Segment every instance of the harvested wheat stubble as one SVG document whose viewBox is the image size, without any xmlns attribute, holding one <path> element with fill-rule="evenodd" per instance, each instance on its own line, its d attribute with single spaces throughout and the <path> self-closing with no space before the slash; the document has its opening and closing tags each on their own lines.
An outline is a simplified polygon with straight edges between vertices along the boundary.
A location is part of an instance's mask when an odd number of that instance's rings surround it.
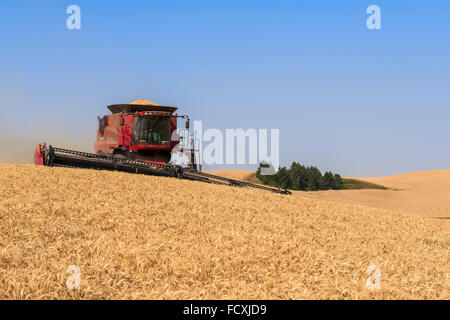
<svg viewBox="0 0 450 320">
<path fill-rule="evenodd" d="M 449 299 L 449 221 L 406 216 L 388 211 L 360 206 L 272 194 L 264 191 L 236 188 L 168 178 L 89 170 L 40 167 L 29 165 L 0 165 L 0 298 L 67 299 L 73 298 L 90 299 L 185 299 L 413 299 Z M 366 269 L 373 263 L 381 269 L 381 290 L 368 290 L 365 284 L 367 278 Z M 69 290 L 66 285 L 68 265 L 78 265 L 81 270 L 81 290 Z"/>
</svg>

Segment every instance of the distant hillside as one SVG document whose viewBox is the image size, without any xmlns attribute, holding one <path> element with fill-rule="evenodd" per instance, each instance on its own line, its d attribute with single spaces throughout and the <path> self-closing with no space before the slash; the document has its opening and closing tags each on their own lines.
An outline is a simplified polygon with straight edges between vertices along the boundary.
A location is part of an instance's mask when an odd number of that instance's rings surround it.
<svg viewBox="0 0 450 320">
<path fill-rule="evenodd" d="M 354 184 L 348 189 L 362 189 L 360 190 L 343 190 L 331 192 L 324 191 L 301 193 L 301 196 L 306 196 L 313 199 L 327 200 L 358 204 L 362 204 L 377 208 L 387 209 L 417 215 L 428 217 L 443 218 L 450 218 L 450 170 L 437 170 L 432 171 L 404 174 L 378 178 L 354 178 L 346 179 L 348 183 Z M 369 184 L 376 184 L 369 189 L 363 187 Z M 378 189 L 376 185 L 384 187 Z"/>
<path fill-rule="evenodd" d="M 206 172 L 215 175 L 221 176 L 232 179 L 244 181 L 258 184 L 262 184 L 261 180 L 260 180 L 256 177 L 256 173 L 252 171 L 236 170 L 218 170 L 214 171 L 208 171 Z"/>
<path fill-rule="evenodd" d="M 376 189 L 385 190 L 389 188 L 387 188 L 381 185 L 366 181 L 357 179 L 347 178 L 343 178 L 343 189 L 346 190 L 350 190 L 371 189 Z"/>
<path fill-rule="evenodd" d="M 207 173 L 222 176 L 228 178 L 259 184 L 263 184 L 261 180 L 256 177 L 256 173 L 252 171 L 236 170 L 218 170 L 214 171 L 207 171 Z M 388 189 L 381 185 L 374 183 L 357 179 L 349 178 L 343 178 L 343 189 L 349 190 L 358 189 Z"/>
</svg>

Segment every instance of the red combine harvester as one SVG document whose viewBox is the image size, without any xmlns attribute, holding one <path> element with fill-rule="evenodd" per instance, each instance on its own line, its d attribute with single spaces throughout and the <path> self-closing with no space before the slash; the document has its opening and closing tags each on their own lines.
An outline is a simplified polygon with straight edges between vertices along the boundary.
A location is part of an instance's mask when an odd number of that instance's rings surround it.
<svg viewBox="0 0 450 320">
<path fill-rule="evenodd" d="M 151 163 L 167 164 L 170 161 L 172 153 L 176 151 L 183 152 L 184 150 L 176 148 L 179 143 L 179 138 L 177 134 L 177 118 L 181 118 L 186 119 L 186 129 L 189 129 L 189 117 L 185 115 L 181 116 L 175 113 L 177 107 L 161 106 L 153 103 L 149 101 L 145 101 L 146 104 L 136 104 L 136 102 L 129 104 L 120 104 L 107 106 L 112 113 L 99 119 L 99 127 L 97 131 L 97 140 L 95 144 L 95 153 L 102 155 L 111 155 L 136 160 L 142 160 Z M 194 153 L 192 151 L 189 166 L 196 170 Z"/>
<path fill-rule="evenodd" d="M 186 130 L 189 130 L 189 117 L 185 115 L 180 116 L 176 113 L 177 107 L 163 106 L 145 100 L 138 100 L 129 104 L 119 104 L 107 106 L 112 113 L 99 119 L 99 126 L 97 132 L 97 139 L 94 147 L 95 153 L 88 153 L 49 146 L 45 143 L 39 144 L 35 149 L 34 162 L 38 165 L 111 170 L 180 178 L 205 182 L 243 187 L 250 187 L 282 194 L 291 194 L 288 190 L 279 189 L 226 178 L 205 173 L 200 171 L 196 159 L 195 140 L 181 142 L 177 130 L 177 118 L 186 119 Z"/>
</svg>

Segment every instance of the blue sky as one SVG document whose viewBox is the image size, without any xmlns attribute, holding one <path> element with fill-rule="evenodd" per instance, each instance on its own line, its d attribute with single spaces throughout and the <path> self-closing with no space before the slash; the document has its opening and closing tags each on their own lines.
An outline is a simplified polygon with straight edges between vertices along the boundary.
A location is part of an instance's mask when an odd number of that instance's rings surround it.
<svg viewBox="0 0 450 320">
<path fill-rule="evenodd" d="M 349 176 L 381 176 L 408 172 L 450 168 L 450 1 L 444 1 L 119 1 L 21 1 L 3 0 L 0 4 L 0 123 L 1 143 L 0 160 L 24 162 L 22 155 L 40 140 L 92 150 L 98 117 L 106 112 L 105 105 L 143 98 L 167 105 L 176 105 L 193 119 L 202 120 L 204 128 L 280 128 L 280 159 L 284 166 L 296 161 Z M 74 3 L 81 8 L 82 30 L 68 30 L 66 8 Z M 368 30 L 366 7 L 376 3 L 381 9 L 381 30 Z"/>
</svg>

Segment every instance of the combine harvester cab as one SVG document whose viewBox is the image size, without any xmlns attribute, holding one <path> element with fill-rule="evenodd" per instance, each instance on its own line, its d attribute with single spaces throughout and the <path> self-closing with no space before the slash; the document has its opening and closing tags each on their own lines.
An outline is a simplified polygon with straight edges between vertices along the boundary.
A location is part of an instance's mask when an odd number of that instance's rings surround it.
<svg viewBox="0 0 450 320">
<path fill-rule="evenodd" d="M 95 153 L 88 153 L 49 146 L 45 143 L 38 144 L 35 151 L 34 162 L 38 165 L 110 170 L 180 178 L 205 182 L 243 187 L 250 187 L 282 194 L 291 194 L 289 191 L 222 177 L 200 172 L 196 154 L 194 138 L 190 142 L 179 143 L 180 138 L 177 133 L 177 118 L 186 119 L 186 130 L 189 130 L 189 117 L 185 115 L 180 116 L 175 113 L 177 107 L 161 106 L 149 101 L 138 100 L 130 104 L 119 104 L 107 106 L 112 113 L 99 119 L 97 137 L 94 147 Z M 180 163 L 179 159 L 185 159 L 185 163 Z M 182 154 L 184 158 L 178 155 Z"/>
</svg>

